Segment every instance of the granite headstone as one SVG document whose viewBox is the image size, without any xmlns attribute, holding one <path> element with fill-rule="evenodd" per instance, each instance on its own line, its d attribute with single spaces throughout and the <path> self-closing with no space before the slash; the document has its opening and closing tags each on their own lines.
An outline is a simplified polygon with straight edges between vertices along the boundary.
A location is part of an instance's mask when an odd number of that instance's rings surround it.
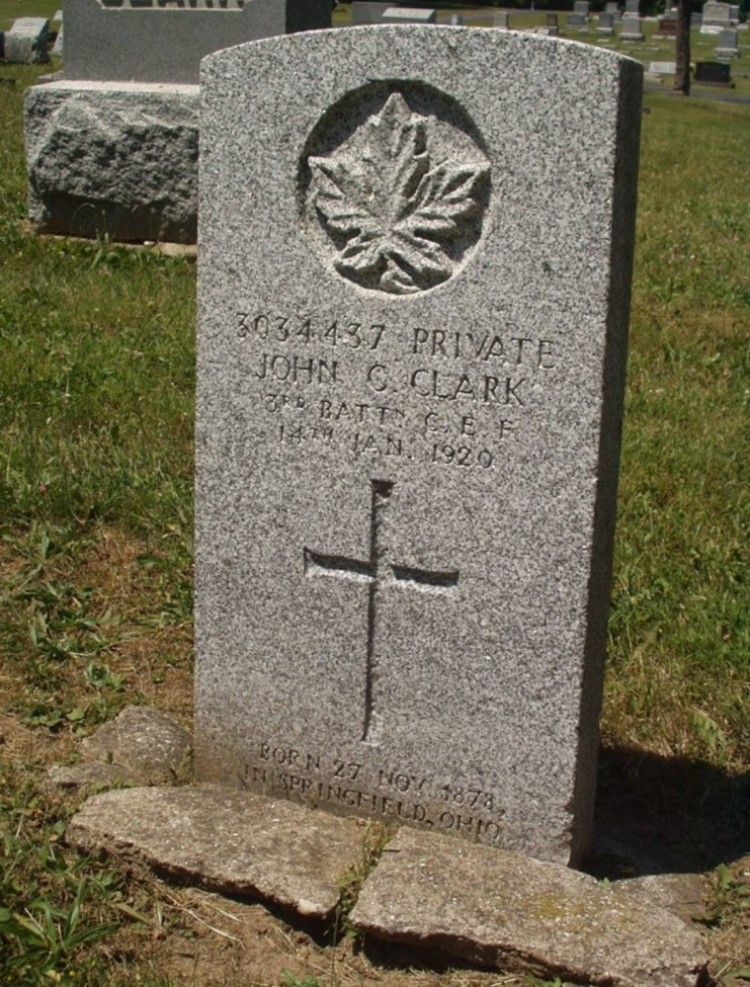
<svg viewBox="0 0 750 987">
<path fill-rule="evenodd" d="M 641 18 L 625 14 L 622 20 L 620 34 L 620 40 L 624 42 L 642 42 L 644 39 L 643 22 Z"/>
<path fill-rule="evenodd" d="M 185 6 L 165 5 L 157 0 L 66 0 L 64 74 L 43 85 L 29 88 L 25 102 L 25 138 L 29 189 L 29 217 L 38 232 L 92 237 L 107 236 L 117 240 L 195 243 L 197 232 L 197 174 L 199 115 L 198 71 L 201 58 L 209 52 L 278 32 L 331 27 L 331 0 L 186 0 Z"/>
<path fill-rule="evenodd" d="M 728 87 L 734 86 L 731 79 L 731 68 L 729 64 L 725 62 L 703 61 L 696 62 L 695 77 L 696 83 Z"/>
<path fill-rule="evenodd" d="M 356 0 L 351 5 L 351 21 L 353 26 L 379 24 L 385 11 L 394 5 L 390 2 L 378 2 L 378 0 Z"/>
<path fill-rule="evenodd" d="M 436 9 L 422 8 L 398 7 L 391 6 L 384 11 L 382 17 L 382 23 L 399 23 L 436 24 L 437 14 Z"/>
<path fill-rule="evenodd" d="M 15 20 L 9 32 L 5 33 L 4 52 L 6 62 L 21 64 L 42 64 L 49 61 L 49 54 L 47 49 L 49 29 L 49 20 L 38 17 L 23 17 Z"/>
<path fill-rule="evenodd" d="M 567 30 L 571 30 L 580 33 L 586 33 L 588 30 L 588 15 L 584 15 L 579 13 L 574 13 L 566 17 L 565 25 Z"/>
<path fill-rule="evenodd" d="M 714 58 L 719 61 L 729 61 L 740 57 L 739 42 L 738 43 L 739 33 L 737 30 L 722 30 L 718 35 Z"/>
<path fill-rule="evenodd" d="M 80 80 L 129 81 L 144 83 L 197 84 L 200 60 L 207 54 L 250 40 L 322 27 L 331 27 L 331 0 L 224 0 L 220 5 L 211 0 L 193 0 L 187 5 L 165 5 L 157 0 L 121 0 L 116 4 L 99 0 L 66 0 L 65 11 L 66 41 L 65 78 Z"/>
<path fill-rule="evenodd" d="M 729 4 L 712 0 L 707 0 L 703 7 L 702 13 L 704 26 L 708 26 L 729 27 L 732 22 L 732 12 Z"/>
<path fill-rule="evenodd" d="M 566 863 L 580 861 L 590 837 L 606 627 L 631 271 L 642 69 L 639 63 L 603 50 L 515 32 L 391 25 L 297 35 L 240 46 L 205 59 L 202 66 L 197 443 L 196 777 L 350 814 L 421 827 Z"/>
</svg>

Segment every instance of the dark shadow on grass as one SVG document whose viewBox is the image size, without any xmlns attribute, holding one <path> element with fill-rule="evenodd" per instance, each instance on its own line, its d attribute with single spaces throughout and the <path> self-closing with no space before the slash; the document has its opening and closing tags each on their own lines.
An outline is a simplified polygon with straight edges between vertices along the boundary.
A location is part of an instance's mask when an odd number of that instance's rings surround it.
<svg viewBox="0 0 750 987">
<path fill-rule="evenodd" d="M 707 871 L 722 863 L 729 863 L 750 852 L 750 774 L 732 776 L 704 762 L 683 758 L 669 758 L 633 749 L 605 748 L 600 754 L 593 851 L 585 869 L 596 876 L 613 878 L 665 873 L 685 873 Z"/>
</svg>

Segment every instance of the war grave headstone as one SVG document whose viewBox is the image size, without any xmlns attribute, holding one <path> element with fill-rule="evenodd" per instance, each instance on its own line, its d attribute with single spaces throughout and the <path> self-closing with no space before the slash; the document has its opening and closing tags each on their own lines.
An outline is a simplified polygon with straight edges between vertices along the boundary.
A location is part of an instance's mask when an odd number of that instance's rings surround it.
<svg viewBox="0 0 750 987">
<path fill-rule="evenodd" d="M 740 57 L 739 42 L 739 34 L 737 30 L 722 30 L 718 36 L 717 41 L 717 46 L 714 53 L 715 60 L 724 61 L 736 59 Z"/>
<path fill-rule="evenodd" d="M 590 837 L 614 517 L 632 250 L 642 71 L 641 63 L 603 50 L 515 32 L 390 24 L 269 39 L 210 56 L 202 64 L 196 523 L 197 528 L 195 778 L 329 810 L 414 826 L 567 864 L 581 859 Z"/>
<path fill-rule="evenodd" d="M 427 24 L 436 24 L 437 12 L 435 9 L 421 8 L 397 7 L 391 6 L 386 9 L 382 16 L 382 23 L 404 23 Z"/>
<path fill-rule="evenodd" d="M 9 32 L 5 33 L 4 44 L 4 57 L 7 62 L 19 64 L 42 64 L 49 61 L 49 54 L 47 49 L 49 29 L 49 20 L 38 17 L 23 17 L 15 20 Z"/>
<path fill-rule="evenodd" d="M 626 14 L 623 18 L 619 37 L 622 42 L 641 42 L 644 40 L 643 21 L 640 17 L 636 17 Z"/>
<path fill-rule="evenodd" d="M 227 0 L 217 7 L 209 0 L 191 0 L 188 6 L 163 5 L 156 0 L 65 0 L 66 47 L 63 76 L 29 89 L 25 99 L 25 132 L 30 222 L 38 232 L 92 237 L 105 235 L 117 240 L 195 243 L 197 235 L 197 176 L 199 116 L 198 74 L 200 59 L 209 52 L 273 33 L 331 27 L 331 0 Z"/>
</svg>

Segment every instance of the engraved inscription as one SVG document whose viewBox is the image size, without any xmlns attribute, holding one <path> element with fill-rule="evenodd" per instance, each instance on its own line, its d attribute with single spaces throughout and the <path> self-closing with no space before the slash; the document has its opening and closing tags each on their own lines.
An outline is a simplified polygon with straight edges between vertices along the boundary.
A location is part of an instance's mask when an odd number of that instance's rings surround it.
<svg viewBox="0 0 750 987">
<path fill-rule="evenodd" d="M 452 122 L 438 121 L 434 115 L 423 115 L 411 108 L 406 87 L 383 95 L 380 108 L 358 124 L 348 136 L 326 155 L 310 154 L 305 163 L 310 175 L 306 207 L 309 221 L 314 219 L 323 233 L 337 273 L 367 289 L 398 295 L 412 294 L 429 289 L 449 279 L 463 261 L 466 250 L 478 240 L 488 190 L 490 169 L 488 160 L 475 142 Z M 453 108 L 454 121 L 461 115 Z"/>
<path fill-rule="evenodd" d="M 555 378 L 559 361 L 558 342 L 544 334 L 534 335 L 495 325 L 454 330 L 353 319 L 350 313 L 280 313 L 248 307 L 237 310 L 234 328 L 247 355 L 246 369 L 249 379 L 259 382 L 263 410 L 279 420 L 267 434 L 286 446 L 327 448 L 354 461 L 365 458 L 375 464 L 395 457 L 442 469 L 471 469 L 479 473 L 499 469 L 506 448 L 512 447 L 525 410 L 541 402 L 546 382 Z"/>
<path fill-rule="evenodd" d="M 341 556 L 319 553 L 305 547 L 303 551 L 304 570 L 307 575 L 333 575 L 368 583 L 368 606 L 364 702 L 365 708 L 362 742 L 377 746 L 382 719 L 376 707 L 375 687 L 383 661 L 380 636 L 377 632 L 377 624 L 379 597 L 387 584 L 437 591 L 450 590 L 458 584 L 459 571 L 433 571 L 388 562 L 389 548 L 387 513 L 394 484 L 388 481 L 372 480 L 369 559 L 362 561 Z"/>
<path fill-rule="evenodd" d="M 245 787 L 269 791 L 277 790 L 309 805 L 329 804 L 335 809 L 399 820 L 425 828 L 465 834 L 482 843 L 502 845 L 504 812 L 499 795 L 467 780 L 454 782 L 418 774 L 404 766 L 376 768 L 368 774 L 363 764 L 330 754 L 311 753 L 292 746 L 260 742 L 254 759 L 244 765 L 237 780 Z"/>
</svg>

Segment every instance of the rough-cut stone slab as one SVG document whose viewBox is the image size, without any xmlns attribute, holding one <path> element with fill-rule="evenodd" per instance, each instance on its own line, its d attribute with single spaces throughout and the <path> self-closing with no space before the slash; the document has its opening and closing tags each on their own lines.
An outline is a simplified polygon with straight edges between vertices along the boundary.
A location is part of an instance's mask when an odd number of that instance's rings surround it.
<svg viewBox="0 0 750 987">
<path fill-rule="evenodd" d="M 83 740 L 80 749 L 83 760 L 76 765 L 52 767 L 47 774 L 48 787 L 106 786 L 121 785 L 155 785 L 184 780 L 189 772 L 192 736 L 169 715 L 148 707 L 128 706 L 113 720 L 100 726 L 92 736 Z"/>
<path fill-rule="evenodd" d="M 663 909 L 646 907 L 585 875 L 566 868 L 483 847 L 457 843 L 441 836 L 402 829 L 386 850 L 373 874 L 367 879 L 350 919 L 354 927 L 378 938 L 439 950 L 492 968 L 540 974 L 613 987 L 696 987 L 706 961 L 700 936 L 693 928 Z"/>
<path fill-rule="evenodd" d="M 269 39 L 215 54 L 202 62 L 199 379 L 197 420 L 196 769 L 198 778 L 296 799 L 334 811 L 403 822 L 567 863 L 585 852 L 591 827 L 625 361 L 642 77 L 640 63 L 588 46 L 513 32 L 437 26 L 379 25 Z"/>
<path fill-rule="evenodd" d="M 199 93 L 197 86 L 145 85 L 130 83 L 75 82 L 60 80 L 29 89 L 25 99 L 25 131 L 30 221 L 38 232 L 91 237 L 106 236 L 121 240 L 195 243 L 197 225 L 197 176 Z"/>
<path fill-rule="evenodd" d="M 67 831 L 67 842 L 87 852 L 101 848 L 154 868 L 163 873 L 223 893 L 261 897 L 298 911 L 301 915 L 324 918 L 330 915 L 340 899 L 337 881 L 361 862 L 364 827 L 358 820 L 337 818 L 285 802 L 209 786 L 174 788 L 142 788 L 114 791 L 92 797 L 71 821 Z"/>
<path fill-rule="evenodd" d="M 46 790 L 63 789 L 101 789 L 138 784 L 123 768 L 101 762 L 83 762 L 73 765 L 54 765 L 47 770 L 44 783 Z"/>
<path fill-rule="evenodd" d="M 101 761 L 121 767 L 133 778 L 143 784 L 152 785 L 175 781 L 185 770 L 185 764 L 192 746 L 192 735 L 167 714 L 158 710 L 143 706 L 128 706 L 113 720 L 104 724 L 90 737 L 82 741 L 81 748 L 84 759 L 91 761 Z"/>
<path fill-rule="evenodd" d="M 47 50 L 49 23 L 48 19 L 32 17 L 23 17 L 15 20 L 10 31 L 5 34 L 4 45 L 4 57 L 8 62 L 24 64 L 45 63 L 49 61 L 49 55 Z"/>
</svg>

